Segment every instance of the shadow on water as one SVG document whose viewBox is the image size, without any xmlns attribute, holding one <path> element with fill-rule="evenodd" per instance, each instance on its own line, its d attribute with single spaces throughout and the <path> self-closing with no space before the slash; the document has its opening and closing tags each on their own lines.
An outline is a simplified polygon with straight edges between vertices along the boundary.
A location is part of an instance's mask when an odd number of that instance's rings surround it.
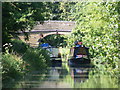
<svg viewBox="0 0 120 90">
<path fill-rule="evenodd" d="M 51 66 L 49 67 L 62 67 L 62 60 L 52 60 L 51 62 Z"/>
<path fill-rule="evenodd" d="M 100 75 L 99 73 L 90 73 L 94 71 L 94 67 L 89 64 L 80 65 L 70 66 L 69 66 L 67 62 L 56 61 L 52 61 L 52 62 L 51 66 L 44 70 L 43 72 L 39 71 L 34 71 L 25 75 L 23 79 L 18 83 L 17 82 L 16 87 L 18 84 L 18 88 L 117 88 L 117 81 L 116 79 L 109 76 L 103 75 L 105 74 Z"/>
<path fill-rule="evenodd" d="M 14 88 L 14 90 L 15 90 L 19 90 L 16 88 L 29 88 L 38 87 L 39 85 L 40 83 L 41 85 L 41 81 L 45 79 L 47 71 L 48 70 L 42 70 L 38 71 L 34 71 L 27 73 L 20 78 L 19 77 L 15 79 L 10 81 L 11 82 L 5 82 L 6 84 L 2 87 L 3 89 L 7 88 L 11 90 L 13 90 L 12 88 Z"/>
<path fill-rule="evenodd" d="M 88 78 L 89 80 L 89 71 L 91 67 L 90 65 L 86 65 L 88 66 L 84 65 L 82 66 L 81 64 L 79 67 L 79 65 L 72 67 L 68 66 L 67 63 L 59 61 L 53 61 L 51 67 L 48 71 L 49 72 L 47 76 L 45 81 L 41 84 L 40 88 L 76 88 L 76 83 L 82 83 L 86 81 Z"/>
<path fill-rule="evenodd" d="M 78 65 L 74 66 L 70 67 L 72 66 L 69 67 L 70 73 L 71 76 L 74 82 L 73 83 L 73 88 L 79 88 L 81 87 L 77 86 L 77 84 L 84 83 L 88 78 L 89 80 L 89 72 L 93 66 L 92 66 L 89 64 L 81 64 L 83 65 Z"/>
</svg>

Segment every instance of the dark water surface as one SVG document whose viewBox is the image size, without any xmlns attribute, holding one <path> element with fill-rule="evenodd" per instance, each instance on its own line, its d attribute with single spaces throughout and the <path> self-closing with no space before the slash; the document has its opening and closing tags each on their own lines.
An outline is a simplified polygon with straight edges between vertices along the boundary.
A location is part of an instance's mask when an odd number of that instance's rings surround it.
<svg viewBox="0 0 120 90">
<path fill-rule="evenodd" d="M 15 84 L 14 88 L 118 88 L 118 79 L 109 75 L 100 74 L 96 73 L 92 73 L 94 72 L 94 68 L 89 65 L 83 65 L 72 67 L 68 66 L 67 62 L 63 62 L 61 63 L 53 63 L 53 65 L 47 68 L 44 73 L 39 71 L 34 71 L 30 73 L 26 74 L 22 80 L 18 82 L 15 82 Z M 12 86 L 12 84 L 8 84 L 10 85 L 7 87 L 11 88 Z"/>
</svg>

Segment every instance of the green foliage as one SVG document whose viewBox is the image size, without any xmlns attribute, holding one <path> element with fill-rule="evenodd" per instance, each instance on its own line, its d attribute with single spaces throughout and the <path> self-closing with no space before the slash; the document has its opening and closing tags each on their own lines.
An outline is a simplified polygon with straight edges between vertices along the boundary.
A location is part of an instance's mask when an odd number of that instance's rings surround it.
<svg viewBox="0 0 120 90">
<path fill-rule="evenodd" d="M 56 34 L 51 34 L 53 35 L 49 35 L 45 37 L 40 41 L 43 43 L 48 43 L 52 46 L 54 47 L 58 47 L 62 46 L 62 47 L 67 45 L 66 41 L 67 39 L 64 35 Z M 41 44 L 41 43 L 40 42 L 40 44 Z"/>
<path fill-rule="evenodd" d="M 4 80 L 10 79 L 14 79 L 20 77 L 22 75 L 25 68 L 24 66 L 24 62 L 21 58 L 16 55 L 8 53 L 7 53 L 3 55 L 2 58 L 3 73 L 3 80 L 6 79 Z"/>
<path fill-rule="evenodd" d="M 60 16 L 60 20 L 70 21 L 75 19 L 72 18 L 74 17 L 70 17 L 72 16 L 75 9 L 74 7 L 76 4 L 76 2 L 60 2 L 60 6 L 59 7 L 62 12 L 61 12 Z"/>
<path fill-rule="evenodd" d="M 89 47 L 90 47 L 90 52 L 94 58 L 93 58 L 95 66 L 96 65 L 100 65 L 104 64 L 105 68 L 112 67 L 112 69 L 114 69 L 118 68 L 119 56 L 119 43 L 120 37 L 117 36 L 119 36 L 119 32 L 118 23 L 119 23 L 118 16 L 119 15 L 118 10 L 119 3 L 117 2 L 98 2 L 80 2 L 76 4 L 74 8 L 75 8 L 75 10 L 72 16 L 73 16 L 73 20 L 74 18 L 77 23 L 77 24 L 76 28 L 73 31 L 71 36 L 69 37 L 68 41 L 69 45 L 72 45 L 73 42 L 78 39 L 78 40 L 82 40 L 83 44 Z"/>
<path fill-rule="evenodd" d="M 2 5 L 2 27 L 3 33 L 2 31 L 3 46 L 6 43 L 10 42 L 11 38 L 13 37 L 17 37 L 18 33 L 16 32 L 21 31 L 25 34 L 25 40 L 28 40 L 29 38 L 28 34 L 24 31 L 28 30 L 27 31 L 31 30 L 34 26 L 34 25 L 38 24 L 35 22 L 38 21 L 50 20 L 48 19 L 53 20 L 67 20 L 66 16 L 67 17 L 70 13 L 69 13 L 72 7 L 75 3 L 56 2 L 3 2 Z"/>
<path fill-rule="evenodd" d="M 20 54 L 24 54 L 29 47 L 30 49 L 29 45 L 26 44 L 20 40 L 12 40 L 11 43 L 12 44 L 11 51 L 16 52 Z"/>
<path fill-rule="evenodd" d="M 33 48 L 26 44 L 20 40 L 14 40 L 10 43 L 12 44 L 11 51 L 12 52 L 16 52 L 16 54 L 18 54 L 22 56 L 23 61 L 27 62 L 27 67 L 29 67 L 28 71 L 30 68 L 37 69 L 44 68 L 49 64 L 49 60 L 50 58 L 47 51 L 41 48 Z"/>
<path fill-rule="evenodd" d="M 47 52 L 47 51 L 41 49 L 29 48 L 29 50 L 28 48 L 26 52 L 23 56 L 23 60 L 24 60 L 28 63 L 28 67 L 27 67 L 30 71 L 35 70 L 42 70 L 47 67 L 47 66 L 49 62 L 50 57 L 49 56 Z"/>
<path fill-rule="evenodd" d="M 74 10 L 74 4 L 75 6 L 76 2 L 68 2 L 62 1 L 64 2 L 48 2 L 46 5 L 46 7 L 48 7 L 50 15 L 49 18 L 51 20 L 69 20 L 67 21 L 72 20 L 74 19 L 69 15 L 73 15 L 72 14 Z"/>
<path fill-rule="evenodd" d="M 47 12 L 48 12 L 48 11 L 47 7 L 44 6 L 48 3 L 40 2 L 32 2 L 34 3 L 30 2 L 3 2 L 2 5 L 2 28 L 3 32 L 2 32 L 3 37 L 4 41 L 3 39 L 3 44 L 6 44 L 4 43 L 9 42 L 12 37 L 17 37 L 17 36 L 16 32 L 19 31 L 20 31 L 24 32 L 26 36 L 26 39 L 28 39 L 28 37 L 26 33 L 25 32 L 25 30 L 31 30 L 36 23 L 34 22 L 38 21 L 42 21 L 46 19 L 43 17 L 47 17 L 45 16 L 49 17 Z"/>
<path fill-rule="evenodd" d="M 15 80 L 18 80 L 19 81 L 23 76 L 29 72 L 31 72 L 33 70 L 37 70 L 42 72 L 42 70 L 45 70 L 50 63 L 50 61 L 49 63 L 50 58 L 47 51 L 41 48 L 33 48 L 27 45 L 21 41 L 17 40 L 13 40 L 12 43 L 11 41 L 12 47 L 7 48 L 5 53 L 3 53 L 2 58 L 2 67 L 3 69 L 2 74 L 3 78 L 2 79 L 4 80 L 3 84 L 4 88 L 7 84 L 8 87 L 10 83 L 15 84 Z"/>
</svg>

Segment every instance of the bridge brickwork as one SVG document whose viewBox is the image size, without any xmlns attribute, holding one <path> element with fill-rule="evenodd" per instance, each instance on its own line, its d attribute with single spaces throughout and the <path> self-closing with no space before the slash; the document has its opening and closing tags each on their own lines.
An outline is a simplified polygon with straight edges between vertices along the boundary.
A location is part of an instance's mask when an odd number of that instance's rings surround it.
<svg viewBox="0 0 120 90">
<path fill-rule="evenodd" d="M 46 37 L 47 35 L 58 34 L 67 35 L 71 33 L 72 29 L 74 29 L 75 25 L 75 22 L 71 21 L 46 21 L 42 24 L 41 25 L 38 21 L 38 24 L 32 29 L 34 30 L 29 31 L 25 31 L 28 32 L 29 36 L 29 40 L 27 41 L 24 40 L 25 37 L 23 33 L 21 31 L 19 37 L 22 41 L 23 41 L 30 44 L 32 46 L 36 46 L 34 47 L 38 46 L 39 42 L 37 41 L 41 38 L 40 34 L 43 34 L 43 37 Z"/>
</svg>

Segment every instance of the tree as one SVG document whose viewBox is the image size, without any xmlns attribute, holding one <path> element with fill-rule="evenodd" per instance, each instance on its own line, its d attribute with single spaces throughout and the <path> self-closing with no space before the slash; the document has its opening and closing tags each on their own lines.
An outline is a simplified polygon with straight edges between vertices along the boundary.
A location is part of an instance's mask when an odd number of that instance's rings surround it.
<svg viewBox="0 0 120 90">
<path fill-rule="evenodd" d="M 76 27 L 73 31 L 71 37 L 69 37 L 68 42 L 70 45 L 77 39 L 78 39 L 82 40 L 85 45 L 89 47 L 90 47 L 90 52 L 94 58 L 93 59 L 95 64 L 100 66 L 104 64 L 104 67 L 110 67 L 113 69 L 114 69 L 118 68 L 119 54 L 119 43 L 120 37 L 118 37 L 119 35 L 119 29 L 118 25 L 119 21 L 118 17 L 119 15 L 119 5 L 118 5 L 120 2 L 79 2 L 81 3 L 77 3 L 74 8 L 75 8 L 73 15 L 72 15 L 76 22 L 77 22 L 77 26 Z"/>
<path fill-rule="evenodd" d="M 34 22 L 38 21 L 42 21 L 45 20 L 45 16 L 46 17 L 48 13 L 45 13 L 49 10 L 45 7 L 46 3 L 40 2 L 36 2 L 32 3 L 28 2 L 3 2 L 2 9 L 3 13 L 2 11 L 2 26 L 3 34 L 2 32 L 3 38 L 2 36 L 3 42 L 4 45 L 5 43 L 10 41 L 11 38 L 15 36 L 17 31 L 20 31 L 25 32 L 25 30 L 31 30 L 34 25 L 37 24 Z M 27 36 L 26 38 L 28 38 Z"/>
</svg>

